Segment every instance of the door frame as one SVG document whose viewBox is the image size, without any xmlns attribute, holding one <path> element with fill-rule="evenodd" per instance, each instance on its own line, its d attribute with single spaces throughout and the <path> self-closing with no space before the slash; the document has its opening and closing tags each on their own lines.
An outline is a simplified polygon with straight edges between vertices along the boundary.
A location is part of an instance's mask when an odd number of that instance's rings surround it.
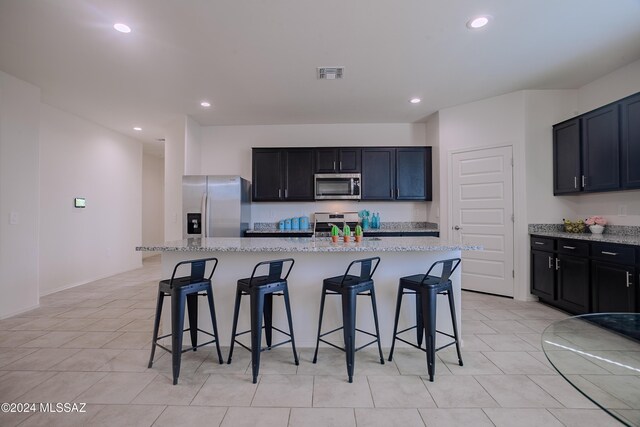
<svg viewBox="0 0 640 427">
<path fill-rule="evenodd" d="M 452 240 L 453 208 L 453 201 L 451 196 L 453 193 L 453 155 L 458 154 L 502 148 L 511 148 L 512 160 L 512 212 L 514 213 L 513 230 L 513 267 L 514 271 L 513 292 L 513 299 L 525 300 L 534 300 L 529 291 L 525 293 L 530 296 L 523 295 L 521 286 L 517 285 L 528 276 L 519 262 L 518 263 L 522 249 L 517 238 L 520 222 L 527 217 L 521 208 L 517 195 L 526 192 L 522 191 L 516 191 L 517 185 L 521 181 L 517 179 L 516 166 L 520 163 L 517 160 L 520 151 L 516 151 L 517 144 L 497 144 L 492 145 L 454 149 L 447 152 L 447 169 L 448 167 L 447 191 L 448 195 L 447 200 L 447 236 Z M 527 279 L 526 283 L 529 290 L 529 282 Z"/>
</svg>

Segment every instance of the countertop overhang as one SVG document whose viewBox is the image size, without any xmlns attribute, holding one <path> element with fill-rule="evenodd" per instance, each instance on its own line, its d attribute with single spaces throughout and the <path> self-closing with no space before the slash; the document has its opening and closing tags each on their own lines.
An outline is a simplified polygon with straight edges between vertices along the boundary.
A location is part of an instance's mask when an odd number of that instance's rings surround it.
<svg viewBox="0 0 640 427">
<path fill-rule="evenodd" d="M 136 247 L 136 251 L 173 252 L 314 252 L 318 253 L 325 252 L 412 252 L 435 251 L 482 250 L 482 246 L 457 244 L 435 237 L 400 237 L 366 238 L 360 243 L 351 242 L 347 243 L 342 242 L 334 243 L 328 238 L 291 237 L 269 238 L 193 238 L 167 242 L 159 245 L 143 246 Z"/>
</svg>

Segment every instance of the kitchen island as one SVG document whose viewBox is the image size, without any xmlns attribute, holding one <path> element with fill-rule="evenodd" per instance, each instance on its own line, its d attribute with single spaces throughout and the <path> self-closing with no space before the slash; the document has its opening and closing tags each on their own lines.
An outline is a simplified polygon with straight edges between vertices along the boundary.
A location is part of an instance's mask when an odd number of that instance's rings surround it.
<svg viewBox="0 0 640 427">
<path fill-rule="evenodd" d="M 294 330 L 298 347 L 315 347 L 322 280 L 327 277 L 342 275 L 351 261 L 367 257 L 380 256 L 381 262 L 373 278 L 375 283 L 382 345 L 389 348 L 391 344 L 398 280 L 402 276 L 426 272 L 433 262 L 444 259 L 461 257 L 461 250 L 480 250 L 477 246 L 454 244 L 435 237 L 396 237 L 380 238 L 370 237 L 359 243 L 332 243 L 329 238 L 198 238 L 167 242 L 161 245 L 138 247 L 137 251 L 159 251 L 162 255 L 162 278 L 169 278 L 176 264 L 184 260 L 211 257 L 219 258 L 219 265 L 212 280 L 220 341 L 223 346 L 229 346 L 236 285 L 238 279 L 250 276 L 255 264 L 261 261 L 290 257 L 295 259 L 295 264 L 288 280 L 292 307 Z M 329 330 L 341 325 L 340 301 L 328 299 L 325 308 L 323 330 Z M 374 330 L 369 298 L 360 298 L 357 313 L 358 329 Z M 438 303 L 438 329 L 451 333 L 451 324 L 446 298 L 442 298 Z M 413 297 L 406 295 L 400 320 L 400 326 L 412 324 L 415 319 Z M 461 268 L 452 275 L 458 323 L 460 328 L 461 294 Z M 287 325 L 282 301 L 274 302 L 274 325 L 279 326 Z M 247 330 L 249 325 L 248 299 L 241 308 L 239 330 Z M 199 313 L 199 322 L 204 329 L 210 328 L 204 304 Z M 166 301 L 164 321 L 164 326 L 169 327 L 169 307 Z M 336 333 L 334 340 L 339 344 L 342 336 Z"/>
</svg>

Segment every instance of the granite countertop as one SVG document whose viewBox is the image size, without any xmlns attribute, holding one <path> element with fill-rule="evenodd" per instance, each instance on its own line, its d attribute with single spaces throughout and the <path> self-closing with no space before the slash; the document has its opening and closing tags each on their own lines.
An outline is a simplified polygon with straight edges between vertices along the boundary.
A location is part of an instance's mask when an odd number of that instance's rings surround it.
<svg viewBox="0 0 640 427">
<path fill-rule="evenodd" d="M 467 245 L 461 245 L 434 237 L 408 237 L 366 238 L 360 243 L 351 242 L 347 243 L 332 243 L 330 238 L 289 237 L 270 238 L 209 238 L 203 239 L 197 238 L 174 241 L 155 246 L 144 246 L 136 247 L 136 251 L 158 251 L 165 252 L 174 251 L 197 252 L 406 252 L 468 250 L 482 250 L 481 246 Z"/>
<path fill-rule="evenodd" d="M 417 228 L 406 227 L 402 228 L 387 228 L 373 229 L 363 230 L 365 237 L 367 233 L 387 233 L 410 232 L 438 232 L 438 228 Z M 300 230 L 291 230 L 269 229 L 251 229 L 246 231 L 247 233 L 260 234 L 269 234 L 274 233 L 291 234 L 300 233 L 298 234 L 307 233 L 312 233 L 315 231 L 312 229 Z"/>
<path fill-rule="evenodd" d="M 598 235 L 599 234 L 583 233 L 572 233 L 557 231 L 533 231 L 529 234 L 538 236 L 556 238 L 562 238 L 580 240 L 595 242 L 613 243 L 640 246 L 640 235 L 627 235 L 609 234 L 605 233 Z"/>
</svg>

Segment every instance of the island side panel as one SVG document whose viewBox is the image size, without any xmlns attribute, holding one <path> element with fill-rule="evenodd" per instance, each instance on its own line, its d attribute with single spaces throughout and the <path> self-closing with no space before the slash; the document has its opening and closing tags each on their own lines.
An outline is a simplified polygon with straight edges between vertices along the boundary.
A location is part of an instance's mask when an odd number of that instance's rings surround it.
<svg viewBox="0 0 640 427">
<path fill-rule="evenodd" d="M 217 257 L 220 263 L 213 278 L 215 305 L 221 345 L 226 347 L 230 344 L 236 283 L 239 278 L 250 277 L 253 267 L 260 261 L 291 257 L 295 259 L 295 265 L 288 279 L 296 341 L 300 348 L 315 348 L 322 284 L 322 280 L 327 277 L 342 275 L 351 261 L 380 255 L 381 263 L 374 276 L 382 344 L 383 348 L 389 348 L 391 344 L 399 277 L 408 275 L 424 273 L 434 261 L 460 257 L 460 251 L 403 252 L 317 253 L 263 252 L 227 252 L 167 251 L 162 253 L 162 278 L 169 278 L 176 263 L 184 260 L 211 257 Z M 323 331 L 334 329 L 342 324 L 339 296 L 327 296 L 323 326 Z M 374 331 L 370 297 L 360 296 L 357 305 L 357 328 Z M 448 302 L 446 296 L 438 296 L 437 328 L 442 331 L 452 333 Z M 403 329 L 415 323 L 415 297 L 407 295 L 403 300 L 399 329 Z M 456 306 L 456 316 L 459 330 L 461 334 L 461 277 L 459 268 L 452 276 Z M 287 331 L 285 313 L 282 298 L 276 298 L 274 302 L 274 326 Z M 199 305 L 199 325 L 201 329 L 211 331 L 206 299 L 202 298 Z M 238 331 L 249 329 L 249 300 L 245 295 L 241 308 Z M 170 305 L 165 301 L 162 326 L 165 331 L 170 331 Z M 342 335 L 338 332 L 327 337 L 341 346 Z M 357 345 L 365 344 L 371 338 L 359 333 Z M 448 342 L 448 338 L 439 336 L 438 345 Z M 405 333 L 408 338 L 415 339 L 415 331 Z M 274 342 L 283 336 L 274 332 Z M 188 335 L 184 335 L 185 346 L 188 342 Z M 242 337 L 248 344 L 248 335 Z M 407 346 L 398 341 L 397 346 Z M 312 356 L 304 353 L 303 358 Z M 204 334 L 199 340 L 206 339 Z"/>
</svg>

